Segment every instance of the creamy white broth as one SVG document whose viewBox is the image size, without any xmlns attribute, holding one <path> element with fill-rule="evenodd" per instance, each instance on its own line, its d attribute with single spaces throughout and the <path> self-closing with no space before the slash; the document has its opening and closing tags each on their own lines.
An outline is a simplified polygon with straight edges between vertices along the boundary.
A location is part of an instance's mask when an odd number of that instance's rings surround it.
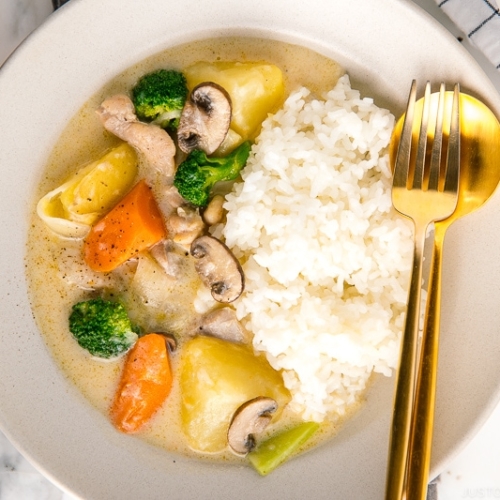
<svg viewBox="0 0 500 500">
<path fill-rule="evenodd" d="M 198 61 L 236 60 L 241 61 L 265 61 L 276 64 L 284 73 L 287 93 L 294 88 L 303 85 L 318 93 L 332 88 L 343 71 L 335 62 L 305 48 L 274 41 L 243 38 L 225 38 L 197 42 L 167 50 L 141 62 L 115 78 L 88 100 L 62 133 L 45 168 L 38 190 L 34 197 L 34 204 L 42 196 L 59 185 L 83 165 L 100 157 L 104 151 L 121 142 L 104 130 L 94 111 L 103 99 L 117 93 L 129 92 L 140 76 L 158 68 L 180 69 Z M 55 359 L 67 377 L 97 409 L 107 416 L 122 369 L 123 361 L 96 361 L 76 343 L 68 329 L 68 318 L 73 304 L 90 296 L 77 287 L 71 286 L 60 276 L 57 261 L 67 254 L 67 248 L 79 249 L 75 242 L 63 240 L 50 232 L 33 211 L 26 259 L 32 306 L 37 323 Z M 180 428 L 179 409 L 180 401 L 176 375 L 178 371 L 179 353 L 172 355 L 174 382 L 172 392 L 163 406 L 140 436 L 153 444 L 175 451 L 200 456 L 200 454 L 191 452 L 184 442 Z M 326 425 L 324 430 L 310 445 L 314 444 L 335 431 L 337 424 Z M 240 461 L 230 453 L 216 455 L 217 459 Z M 284 422 L 294 418 L 284 414 Z M 275 429 L 271 425 L 268 434 Z"/>
</svg>

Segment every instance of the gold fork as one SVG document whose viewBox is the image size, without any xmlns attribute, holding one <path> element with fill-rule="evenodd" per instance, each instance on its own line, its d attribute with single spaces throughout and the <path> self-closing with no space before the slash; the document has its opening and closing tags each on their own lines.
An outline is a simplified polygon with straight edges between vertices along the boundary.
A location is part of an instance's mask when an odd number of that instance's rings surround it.
<svg viewBox="0 0 500 500">
<path fill-rule="evenodd" d="M 447 156 L 442 162 L 443 137 L 444 85 L 441 86 L 437 110 L 431 109 L 431 87 L 429 81 L 426 86 L 421 116 L 414 119 L 414 113 L 416 98 L 416 82 L 413 80 L 411 88 L 402 132 L 396 157 L 392 193 L 393 204 L 397 211 L 414 221 L 414 257 L 407 306 L 406 319 L 402 342 L 394 403 L 386 485 L 386 500 L 402 500 L 404 493 L 406 470 L 412 414 L 413 410 L 421 299 L 423 250 L 428 227 L 431 223 L 447 218 L 454 212 L 458 198 L 460 153 L 459 108 L 459 85 L 455 85 Z M 436 125 L 430 158 L 428 144 L 428 125 L 431 112 L 436 113 Z M 412 153 L 413 128 L 420 124 L 416 155 Z"/>
</svg>

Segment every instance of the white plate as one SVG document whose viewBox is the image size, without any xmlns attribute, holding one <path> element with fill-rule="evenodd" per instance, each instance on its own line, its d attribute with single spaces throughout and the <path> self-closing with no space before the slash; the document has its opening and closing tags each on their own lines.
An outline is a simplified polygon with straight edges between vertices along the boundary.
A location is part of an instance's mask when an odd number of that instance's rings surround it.
<svg viewBox="0 0 500 500">
<path fill-rule="evenodd" d="M 0 72 L 0 206 L 1 250 L 0 421 L 3 430 L 38 467 L 62 487 L 87 500 L 189 498 L 379 499 L 383 497 L 393 386 L 393 379 L 378 379 L 369 393 L 366 405 L 331 442 L 279 468 L 267 478 L 260 478 L 251 469 L 208 464 L 170 455 L 139 440 L 116 433 L 102 415 L 91 407 L 57 369 L 35 326 L 28 303 L 23 261 L 32 195 L 49 152 L 69 119 L 104 82 L 134 63 L 171 45 L 196 39 L 228 35 L 256 36 L 302 44 L 338 60 L 348 71 L 354 83 L 397 113 L 402 111 L 411 79 L 453 82 L 460 81 L 464 90 L 482 99 L 500 115 L 500 97 L 477 64 L 444 29 L 413 5 L 399 0 L 309 0 L 305 2 L 246 0 L 216 0 L 209 2 L 158 0 L 127 1 L 121 0 L 72 0 L 22 45 Z M 435 474 L 477 429 L 498 399 L 500 380 L 500 262 L 498 255 L 500 227 L 500 198 L 497 193 L 484 208 L 453 225 L 449 232 L 445 248 L 443 322 L 433 469 Z"/>
</svg>

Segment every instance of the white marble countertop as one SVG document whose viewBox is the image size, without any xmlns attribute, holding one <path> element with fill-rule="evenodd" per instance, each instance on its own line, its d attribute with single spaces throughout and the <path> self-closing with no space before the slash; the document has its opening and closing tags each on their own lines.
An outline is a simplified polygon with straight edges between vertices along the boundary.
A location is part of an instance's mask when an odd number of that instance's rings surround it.
<svg viewBox="0 0 500 500">
<path fill-rule="evenodd" d="M 500 499 L 500 404 L 476 436 L 445 469 L 436 481 L 438 500 L 451 500 L 481 498 L 486 499 Z M 16 449 L 4 435 L 0 433 L 0 500 L 71 500 L 75 497 L 63 492 L 35 469 Z M 0 0 L 0 65 L 26 36 L 44 21 L 52 11 L 52 0 Z M 417 4 L 424 8 L 456 36 L 463 36 L 440 10 L 434 0 L 412 0 Z M 465 39 L 464 44 L 482 66 L 500 93 L 500 73 L 476 50 Z"/>
</svg>

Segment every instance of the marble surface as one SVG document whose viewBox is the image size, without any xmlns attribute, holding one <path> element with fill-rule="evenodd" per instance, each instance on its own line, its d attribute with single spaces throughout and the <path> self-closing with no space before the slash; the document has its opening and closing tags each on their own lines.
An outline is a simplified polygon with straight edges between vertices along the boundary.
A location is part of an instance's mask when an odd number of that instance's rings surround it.
<svg viewBox="0 0 500 500">
<path fill-rule="evenodd" d="M 0 0 L 0 63 L 1 65 L 4 61 L 21 42 L 48 17 L 53 10 L 52 0 Z"/>
<path fill-rule="evenodd" d="M 500 499 L 500 404 L 475 438 L 448 465 L 436 481 L 437 499 L 442 500 L 451 500 L 481 498 L 486 499 Z M 0 500 L 76 500 L 73 496 L 59 489 L 33 467 L 0 431 Z M 0 66 L 23 39 L 27 36 L 49 16 L 53 8 L 51 0 L 0 0 Z M 413 0 L 431 14 L 457 37 L 462 35 L 438 8 L 433 0 Z M 477 58 L 500 92 L 500 75 L 478 50 L 467 45 L 465 40 L 466 48 Z"/>
</svg>

